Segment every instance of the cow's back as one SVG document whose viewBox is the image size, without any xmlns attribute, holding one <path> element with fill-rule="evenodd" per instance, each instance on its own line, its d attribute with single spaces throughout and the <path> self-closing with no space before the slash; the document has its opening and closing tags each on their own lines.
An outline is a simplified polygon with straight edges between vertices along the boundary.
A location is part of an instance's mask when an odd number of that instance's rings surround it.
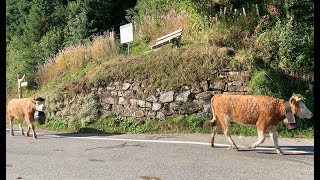
<svg viewBox="0 0 320 180">
<path fill-rule="evenodd" d="M 219 95 L 215 95 L 212 104 L 213 102 L 214 111 L 219 120 L 223 120 L 226 116 L 231 118 L 232 121 L 242 124 L 257 125 L 257 121 L 260 119 L 264 119 L 264 123 L 271 123 L 273 119 L 280 115 L 279 108 L 279 104 L 285 101 L 278 99 L 265 96 L 253 95 L 230 95 L 223 94 Z"/>
<path fill-rule="evenodd" d="M 34 105 L 31 99 L 25 98 L 21 99 L 14 99 L 10 100 L 7 106 L 7 112 L 9 116 L 13 116 L 19 118 L 23 117 L 23 116 L 32 114 L 33 110 L 33 105 Z"/>
</svg>

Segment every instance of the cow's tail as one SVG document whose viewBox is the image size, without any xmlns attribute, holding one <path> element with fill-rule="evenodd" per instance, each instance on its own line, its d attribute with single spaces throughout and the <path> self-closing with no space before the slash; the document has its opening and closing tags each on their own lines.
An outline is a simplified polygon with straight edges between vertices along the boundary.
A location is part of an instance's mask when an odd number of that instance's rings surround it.
<svg viewBox="0 0 320 180">
<path fill-rule="evenodd" d="M 217 123 L 216 118 L 217 120 L 215 113 L 213 104 L 214 100 L 214 95 L 211 99 L 211 104 L 212 116 L 213 116 L 212 120 L 209 121 L 209 125 L 213 127 L 217 125 Z"/>
</svg>

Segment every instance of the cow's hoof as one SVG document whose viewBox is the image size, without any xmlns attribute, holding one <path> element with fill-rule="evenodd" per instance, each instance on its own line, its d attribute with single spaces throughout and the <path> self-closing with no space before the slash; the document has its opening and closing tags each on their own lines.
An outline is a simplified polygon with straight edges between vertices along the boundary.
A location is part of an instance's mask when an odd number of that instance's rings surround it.
<svg viewBox="0 0 320 180">
<path fill-rule="evenodd" d="M 14 136 L 14 134 L 12 133 L 9 135 Z"/>
<path fill-rule="evenodd" d="M 215 147 L 212 143 L 210 146 L 210 147 L 214 148 Z"/>
<path fill-rule="evenodd" d="M 281 150 L 276 150 L 277 153 L 281 155 L 285 155 L 284 154 Z"/>
<path fill-rule="evenodd" d="M 37 138 L 36 134 L 35 136 L 33 136 L 34 139 L 38 139 Z"/>
<path fill-rule="evenodd" d="M 23 133 L 20 134 L 23 136 L 25 136 L 25 134 Z"/>
<path fill-rule="evenodd" d="M 28 138 L 30 136 L 28 132 L 27 135 Z"/>
</svg>

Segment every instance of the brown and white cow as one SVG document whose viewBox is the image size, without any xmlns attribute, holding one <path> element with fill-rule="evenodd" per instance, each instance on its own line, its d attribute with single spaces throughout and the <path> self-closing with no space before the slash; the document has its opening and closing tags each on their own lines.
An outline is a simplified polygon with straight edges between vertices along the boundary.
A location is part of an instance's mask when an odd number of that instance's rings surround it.
<svg viewBox="0 0 320 180">
<path fill-rule="evenodd" d="M 259 144 L 263 143 L 266 137 L 266 131 L 269 131 L 270 136 L 274 143 L 275 148 L 277 153 L 282 154 L 284 153 L 281 150 L 278 145 L 277 138 L 277 127 L 280 122 L 286 118 L 286 113 L 285 100 L 281 99 L 258 95 L 232 95 L 220 94 L 212 97 L 211 102 L 211 106 L 213 114 L 213 119 L 209 122 L 213 127 L 211 138 L 211 146 L 214 147 L 214 138 L 217 131 L 217 126 L 221 126 L 224 134 L 233 149 L 238 149 L 238 148 L 230 136 L 229 131 L 230 123 L 234 122 L 245 125 L 255 125 L 257 129 L 258 135 L 258 140 L 254 143 L 249 146 L 251 148 L 256 148 Z M 305 118 L 309 119 L 312 117 L 312 113 L 310 111 L 302 101 L 302 99 L 297 97 L 294 94 L 289 100 L 288 105 L 291 109 L 292 113 L 300 118 Z"/>
<path fill-rule="evenodd" d="M 21 131 L 21 135 L 25 136 L 24 135 L 22 124 L 24 119 L 26 121 L 28 125 L 27 136 L 29 136 L 29 132 L 31 128 L 33 131 L 33 138 L 37 138 L 33 124 L 35 120 L 34 117 L 34 113 L 37 111 L 44 111 L 46 108 L 45 103 L 45 99 L 40 97 L 38 97 L 34 99 L 25 98 L 21 99 L 14 99 L 10 100 L 7 106 L 7 115 L 9 119 L 10 123 L 10 132 L 11 136 L 14 136 L 13 127 L 13 122 L 14 118 L 20 119 L 19 120 L 19 126 Z"/>
</svg>

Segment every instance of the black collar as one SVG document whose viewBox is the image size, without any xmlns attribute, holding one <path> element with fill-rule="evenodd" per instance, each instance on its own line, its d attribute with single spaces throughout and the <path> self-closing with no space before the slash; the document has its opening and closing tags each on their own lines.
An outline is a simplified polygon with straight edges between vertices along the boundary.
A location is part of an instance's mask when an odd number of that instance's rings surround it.
<svg viewBox="0 0 320 180">
<path fill-rule="evenodd" d="M 287 101 L 285 103 L 285 115 L 288 121 L 288 123 L 296 123 L 294 115 L 291 109 L 290 103 L 291 102 Z"/>
</svg>

